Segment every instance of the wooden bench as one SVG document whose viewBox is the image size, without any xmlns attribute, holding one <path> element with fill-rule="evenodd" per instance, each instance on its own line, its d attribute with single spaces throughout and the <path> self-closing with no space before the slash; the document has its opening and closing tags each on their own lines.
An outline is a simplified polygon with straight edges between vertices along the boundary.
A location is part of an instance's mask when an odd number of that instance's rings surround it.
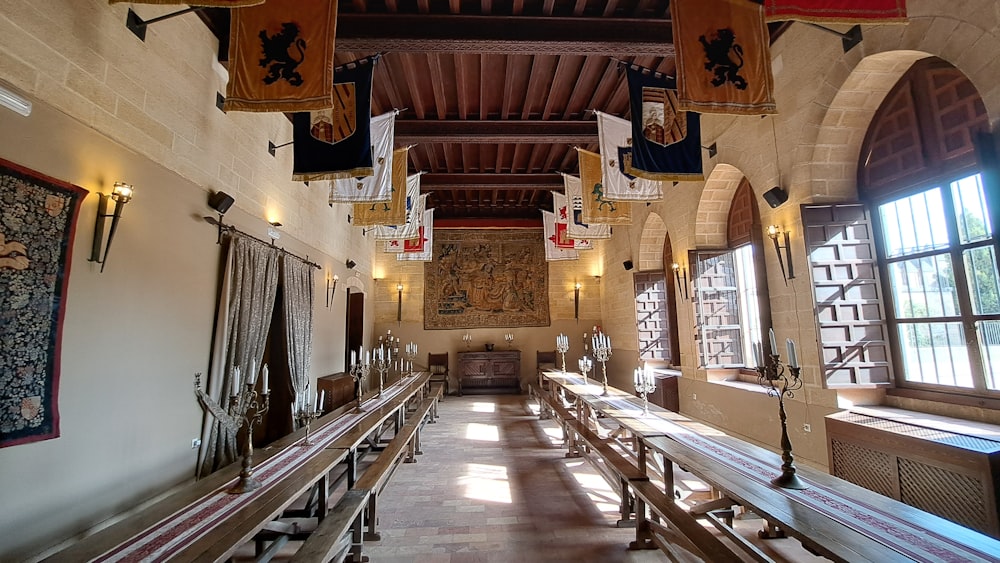
<svg viewBox="0 0 1000 563">
<path fill-rule="evenodd" d="M 412 463 L 416 461 L 415 454 L 419 453 L 419 431 L 424 419 L 436 402 L 436 398 L 427 398 L 422 401 L 414 412 L 372 464 L 366 468 L 357 482 L 356 487 L 371 490 L 366 513 L 366 519 L 368 523 L 368 531 L 365 535 L 365 539 L 377 541 L 382 538 L 377 530 L 377 500 L 392 474 L 405 454 L 405 462 Z"/>
<path fill-rule="evenodd" d="M 349 551 L 352 561 L 360 562 L 367 559 L 361 553 L 364 510 L 372 493 L 369 489 L 357 488 L 346 491 L 338 502 L 312 533 L 291 559 L 291 563 L 311 563 L 343 560 L 343 556 Z M 350 538 L 346 537 L 350 531 Z"/>
<path fill-rule="evenodd" d="M 435 400 L 431 408 L 428 420 L 429 423 L 436 423 L 436 419 L 438 418 L 438 402 L 443 398 L 445 389 L 444 383 L 439 382 L 430 384 L 426 397 Z"/>
<path fill-rule="evenodd" d="M 594 456 L 583 454 L 587 459 L 602 475 L 611 486 L 619 488 L 620 498 L 620 511 L 621 517 L 617 524 L 621 527 L 631 526 L 635 522 L 630 516 L 637 511 L 629 488 L 634 482 L 648 481 L 648 476 L 624 454 L 613 447 L 610 439 L 601 438 L 598 434 L 586 426 L 584 422 L 577 420 L 567 421 L 567 426 L 588 449 L 594 452 Z"/>
</svg>

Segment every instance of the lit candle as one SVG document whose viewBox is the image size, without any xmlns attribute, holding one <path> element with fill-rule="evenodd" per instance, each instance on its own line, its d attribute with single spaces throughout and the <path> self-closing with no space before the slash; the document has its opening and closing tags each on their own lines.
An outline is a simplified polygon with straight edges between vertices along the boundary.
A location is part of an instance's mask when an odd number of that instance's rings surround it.
<svg viewBox="0 0 1000 563">
<path fill-rule="evenodd" d="M 776 341 L 774 332 L 772 327 L 769 330 L 770 348 L 771 346 L 770 353 L 773 355 L 777 355 L 778 353 Z"/>
<path fill-rule="evenodd" d="M 788 357 L 788 365 L 791 367 L 798 367 L 797 356 L 794 342 L 789 338 L 785 340 L 786 342 Z"/>
<path fill-rule="evenodd" d="M 263 391 L 266 395 L 269 389 L 269 385 L 268 378 L 269 372 L 267 364 L 264 364 L 262 369 L 263 385 Z"/>
</svg>

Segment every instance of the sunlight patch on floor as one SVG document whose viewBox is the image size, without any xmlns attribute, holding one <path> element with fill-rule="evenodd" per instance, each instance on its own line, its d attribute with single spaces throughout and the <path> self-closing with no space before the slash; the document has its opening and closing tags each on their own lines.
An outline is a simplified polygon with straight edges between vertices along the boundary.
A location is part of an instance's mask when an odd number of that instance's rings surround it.
<svg viewBox="0 0 1000 563">
<path fill-rule="evenodd" d="M 550 440 L 553 445 L 560 445 L 564 443 L 563 432 L 561 428 L 545 428 L 544 431 L 546 435 Z"/>
<path fill-rule="evenodd" d="M 466 439 L 473 440 L 482 441 L 499 442 L 499 434 L 497 426 L 493 425 L 474 423 L 468 423 L 466 429 Z"/>
<path fill-rule="evenodd" d="M 499 503 L 508 504 L 512 502 L 509 482 L 506 468 L 502 466 L 479 464 L 467 464 L 466 474 L 459 479 L 459 485 L 465 487 L 465 497 L 467 498 Z"/>
<path fill-rule="evenodd" d="M 475 412 L 488 413 L 492 413 L 496 411 L 496 407 L 495 403 L 477 402 L 472 403 L 472 411 Z"/>
<path fill-rule="evenodd" d="M 617 514 L 620 510 L 618 494 L 612 490 L 605 479 L 597 473 L 589 473 L 582 469 L 578 469 L 573 472 L 574 477 L 600 512 L 607 514 Z"/>
</svg>

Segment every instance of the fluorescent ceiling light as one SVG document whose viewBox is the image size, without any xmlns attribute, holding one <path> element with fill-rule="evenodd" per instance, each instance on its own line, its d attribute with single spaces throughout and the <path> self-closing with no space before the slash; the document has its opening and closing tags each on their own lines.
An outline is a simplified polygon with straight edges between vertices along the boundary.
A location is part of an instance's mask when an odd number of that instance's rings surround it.
<svg viewBox="0 0 1000 563">
<path fill-rule="evenodd" d="M 26 117 L 30 115 L 32 108 L 32 103 L 25 98 L 8 90 L 0 85 L 0 105 L 9 109 L 21 115 Z"/>
</svg>

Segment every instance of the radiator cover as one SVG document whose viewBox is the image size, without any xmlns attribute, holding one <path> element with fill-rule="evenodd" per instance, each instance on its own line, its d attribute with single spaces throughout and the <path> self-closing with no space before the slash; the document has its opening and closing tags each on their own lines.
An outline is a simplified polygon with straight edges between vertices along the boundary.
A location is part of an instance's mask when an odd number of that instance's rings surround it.
<svg viewBox="0 0 1000 563">
<path fill-rule="evenodd" d="M 1000 521 L 998 517 L 998 492 L 1000 481 L 1000 442 L 975 436 L 923 427 L 869 414 L 846 411 L 827 416 L 826 425 L 831 473 L 858 485 L 1000 539 Z"/>
</svg>

